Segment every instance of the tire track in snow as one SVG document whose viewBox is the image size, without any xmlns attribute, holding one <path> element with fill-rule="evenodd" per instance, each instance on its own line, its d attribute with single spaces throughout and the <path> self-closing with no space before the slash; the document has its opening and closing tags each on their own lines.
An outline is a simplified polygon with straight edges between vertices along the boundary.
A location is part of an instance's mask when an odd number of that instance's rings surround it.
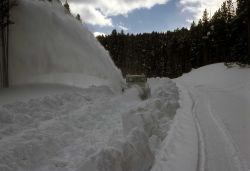
<svg viewBox="0 0 250 171">
<path fill-rule="evenodd" d="M 205 153 L 206 153 L 205 148 L 204 136 L 201 128 L 200 123 L 197 117 L 197 113 L 196 112 L 198 104 L 198 101 L 195 100 L 190 91 L 189 89 L 188 92 L 188 93 L 193 102 L 192 106 L 193 116 L 194 119 L 197 132 L 198 142 L 198 154 L 197 169 L 195 170 L 200 171 L 205 171 L 205 163 L 206 165 L 205 159 L 206 161 L 205 156 L 206 156 Z"/>
<path fill-rule="evenodd" d="M 197 103 L 193 106 L 195 106 L 193 110 L 197 121 L 204 132 L 204 142 L 207 146 L 204 146 L 204 152 L 206 160 L 206 167 L 203 167 L 203 170 L 221 170 L 225 171 L 229 170 L 238 171 L 246 171 L 246 169 L 243 169 L 242 164 L 237 154 L 237 150 L 230 135 L 227 131 L 223 123 L 216 117 L 212 111 L 212 107 L 210 103 L 208 98 L 202 92 L 198 90 L 199 91 L 190 91 L 192 97 L 197 96 L 196 99 Z"/>
<path fill-rule="evenodd" d="M 209 113 L 214 122 L 221 132 L 224 137 L 224 138 L 229 146 L 230 149 L 232 154 L 233 160 L 235 164 L 236 168 L 237 166 L 238 171 L 246 171 L 248 170 L 246 166 L 245 167 L 241 160 L 238 154 L 238 148 L 234 142 L 233 139 L 227 129 L 224 124 L 219 117 L 220 116 L 215 116 L 212 110 L 211 104 L 209 99 L 206 99 L 207 101 Z"/>
</svg>

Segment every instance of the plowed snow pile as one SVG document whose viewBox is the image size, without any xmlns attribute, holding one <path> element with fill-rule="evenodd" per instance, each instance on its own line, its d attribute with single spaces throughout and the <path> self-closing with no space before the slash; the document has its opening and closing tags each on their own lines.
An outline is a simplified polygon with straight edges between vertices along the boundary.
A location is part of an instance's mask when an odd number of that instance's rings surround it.
<svg viewBox="0 0 250 171">
<path fill-rule="evenodd" d="M 122 77 L 120 73 L 111 60 L 108 54 L 89 31 L 77 20 L 72 16 L 66 12 L 59 0 L 52 0 L 51 2 L 47 0 L 18 0 L 16 5 L 11 10 L 11 19 L 16 23 L 10 26 L 10 81 L 11 85 L 31 83 L 59 83 L 83 87 L 87 87 L 91 85 L 101 85 L 105 84 L 111 85 L 112 88 L 119 89 Z"/>
<path fill-rule="evenodd" d="M 140 100 L 137 89 L 130 89 L 121 95 L 114 94 L 109 87 L 105 86 L 92 87 L 84 89 L 54 85 L 42 85 L 18 87 L 0 91 L 0 171 L 26 171 L 30 170 L 35 171 L 149 171 L 153 164 L 155 156 L 163 140 L 166 137 L 176 111 L 179 106 L 178 101 L 178 90 L 174 82 L 168 79 L 151 79 L 150 84 L 152 88 L 152 97 L 144 101 Z"/>
</svg>

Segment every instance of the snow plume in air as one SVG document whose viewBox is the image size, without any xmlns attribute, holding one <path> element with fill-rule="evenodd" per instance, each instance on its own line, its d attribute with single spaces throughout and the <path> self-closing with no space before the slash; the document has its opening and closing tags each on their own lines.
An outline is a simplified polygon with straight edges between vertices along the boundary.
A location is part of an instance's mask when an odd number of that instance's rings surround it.
<svg viewBox="0 0 250 171">
<path fill-rule="evenodd" d="M 91 85 L 110 84 L 115 88 L 118 88 L 122 78 L 120 71 L 115 66 L 107 52 L 97 41 L 93 35 L 78 21 L 71 15 L 67 13 L 60 2 L 54 0 L 50 2 L 49 1 L 29 0 L 19 0 L 17 5 L 11 12 L 11 19 L 16 23 L 10 27 L 10 80 L 11 84 L 24 84 L 32 82 L 38 82 L 61 83 L 84 87 Z"/>
</svg>

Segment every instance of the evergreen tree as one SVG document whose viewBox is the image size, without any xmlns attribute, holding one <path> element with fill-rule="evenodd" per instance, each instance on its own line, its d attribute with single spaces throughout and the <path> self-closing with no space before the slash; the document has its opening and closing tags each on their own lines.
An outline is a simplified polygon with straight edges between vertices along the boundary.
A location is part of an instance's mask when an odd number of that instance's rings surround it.
<svg viewBox="0 0 250 171">
<path fill-rule="evenodd" d="M 98 39 L 109 52 L 115 63 L 122 71 L 123 75 L 130 73 L 131 74 L 138 74 L 145 73 L 147 77 L 164 76 L 172 78 L 177 77 L 184 73 L 189 71 L 193 68 L 199 67 L 213 63 L 224 62 L 228 63 L 235 62 L 243 64 L 250 63 L 248 55 L 248 39 L 250 39 L 248 35 L 250 27 L 249 14 L 246 9 L 246 0 L 238 0 L 237 10 L 235 15 L 232 0 L 226 0 L 210 19 L 207 10 L 205 10 L 202 17 L 197 24 L 193 22 L 188 30 L 184 28 L 166 32 L 167 33 L 160 33 L 156 32 L 139 34 L 126 34 L 126 36 L 122 30 L 119 34 L 116 30 L 112 31 L 111 35 L 98 37 Z M 237 11 L 244 8 L 242 12 Z"/>
<path fill-rule="evenodd" d="M 236 13 L 238 15 L 240 15 L 240 13 L 244 13 L 245 10 L 246 12 L 247 7 L 246 9 L 247 5 L 247 1 L 249 0 L 237 0 L 237 4 Z"/>
<path fill-rule="evenodd" d="M 235 14 L 234 6 L 232 0 L 228 0 L 226 1 L 227 5 L 227 12 L 228 12 L 227 16 L 227 20 L 230 21 L 231 21 L 231 20 Z"/>
<path fill-rule="evenodd" d="M 70 14 L 71 14 L 70 7 L 67 0 L 66 0 L 64 4 L 64 8 L 65 8 L 67 13 Z"/>
<path fill-rule="evenodd" d="M 250 4 L 249 0 L 247 2 L 247 16 L 248 30 L 248 62 L 250 65 Z"/>
<path fill-rule="evenodd" d="M 81 22 L 82 22 L 82 20 L 79 13 L 78 15 L 77 13 L 76 18 L 77 20 Z"/>
<path fill-rule="evenodd" d="M 220 9 L 221 11 L 221 17 L 223 18 L 221 18 L 226 24 L 228 21 L 228 9 L 226 1 L 225 3 L 224 1 Z"/>
<path fill-rule="evenodd" d="M 205 11 L 203 13 L 202 19 L 202 23 L 205 25 L 207 25 L 209 21 L 209 15 L 207 11 L 207 9 L 205 9 Z"/>
</svg>

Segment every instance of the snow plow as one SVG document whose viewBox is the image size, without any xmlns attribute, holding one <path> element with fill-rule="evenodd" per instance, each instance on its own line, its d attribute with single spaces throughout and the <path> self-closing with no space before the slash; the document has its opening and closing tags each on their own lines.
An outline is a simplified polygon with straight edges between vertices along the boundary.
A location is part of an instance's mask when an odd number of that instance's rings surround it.
<svg viewBox="0 0 250 171">
<path fill-rule="evenodd" d="M 143 100 L 144 100 L 150 97 L 151 95 L 151 90 L 147 82 L 147 79 L 144 74 L 140 75 L 128 75 L 130 74 L 126 75 L 126 80 L 127 88 L 129 88 L 134 87 L 138 89 L 140 98 Z"/>
</svg>

